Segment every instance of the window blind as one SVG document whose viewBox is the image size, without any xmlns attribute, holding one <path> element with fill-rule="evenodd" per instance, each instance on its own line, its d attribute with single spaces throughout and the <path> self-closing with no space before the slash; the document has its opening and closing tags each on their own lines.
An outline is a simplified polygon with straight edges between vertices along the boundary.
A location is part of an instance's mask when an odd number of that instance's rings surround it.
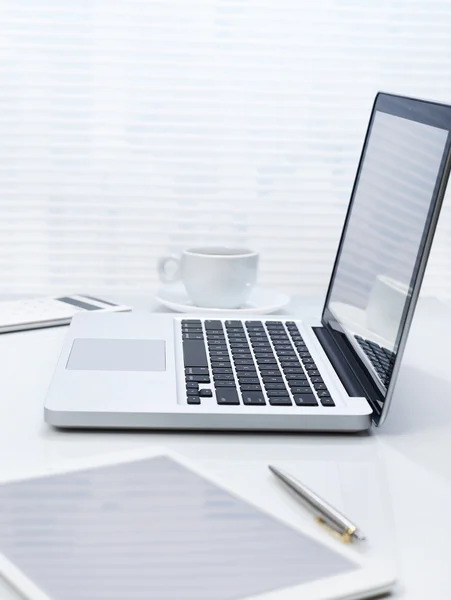
<svg viewBox="0 0 451 600">
<path fill-rule="evenodd" d="M 381 90 L 451 102 L 451 2 L 430 0 L 121 0 L 1 0 L 0 11 L 0 292 L 53 293 L 76 291 L 153 293 L 159 286 L 156 270 L 157 257 L 192 246 L 221 244 L 253 247 L 262 253 L 260 283 L 300 294 L 324 293 L 329 278 L 374 95 Z M 451 208 L 446 200 L 425 281 L 425 292 L 451 297 Z"/>
</svg>

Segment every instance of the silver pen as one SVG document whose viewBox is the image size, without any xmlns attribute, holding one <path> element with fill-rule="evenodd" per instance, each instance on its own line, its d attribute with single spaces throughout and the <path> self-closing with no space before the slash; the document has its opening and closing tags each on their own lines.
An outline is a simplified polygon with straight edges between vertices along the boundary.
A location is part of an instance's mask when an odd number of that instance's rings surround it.
<svg viewBox="0 0 451 600">
<path fill-rule="evenodd" d="M 278 469 L 272 465 L 268 465 L 269 469 L 292 490 L 303 503 L 316 517 L 316 521 L 334 532 L 343 542 L 348 543 L 354 540 L 365 540 L 364 534 L 358 529 L 356 525 L 325 501 L 298 480 L 287 473 Z"/>
</svg>

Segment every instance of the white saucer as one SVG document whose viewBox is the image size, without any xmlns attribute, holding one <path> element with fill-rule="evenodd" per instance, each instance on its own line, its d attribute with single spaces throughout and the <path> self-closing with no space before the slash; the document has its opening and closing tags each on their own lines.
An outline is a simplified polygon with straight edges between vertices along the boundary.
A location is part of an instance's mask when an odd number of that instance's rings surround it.
<svg viewBox="0 0 451 600">
<path fill-rule="evenodd" d="M 289 303 L 290 297 L 283 293 L 266 288 L 256 287 L 252 290 L 250 297 L 243 307 L 234 309 L 214 308 L 206 308 L 197 306 L 192 303 L 182 285 L 178 284 L 164 287 L 157 293 L 156 300 L 164 306 L 177 312 L 190 313 L 219 314 L 217 313 L 240 314 L 269 314 L 281 309 Z"/>
</svg>

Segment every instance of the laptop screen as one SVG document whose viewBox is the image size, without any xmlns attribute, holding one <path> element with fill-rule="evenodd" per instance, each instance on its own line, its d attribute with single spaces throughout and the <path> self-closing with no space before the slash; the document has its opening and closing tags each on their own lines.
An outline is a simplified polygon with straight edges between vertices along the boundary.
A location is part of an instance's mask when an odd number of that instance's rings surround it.
<svg viewBox="0 0 451 600">
<path fill-rule="evenodd" d="M 428 237 L 434 221 L 434 211 L 441 199 L 441 185 L 446 176 L 446 160 L 450 145 L 451 108 L 438 105 L 380 94 L 376 100 L 366 138 L 323 315 L 323 322 L 346 338 L 351 352 L 370 375 L 381 394 L 379 398 L 384 399 L 391 380 L 409 307 L 419 275 Z"/>
</svg>

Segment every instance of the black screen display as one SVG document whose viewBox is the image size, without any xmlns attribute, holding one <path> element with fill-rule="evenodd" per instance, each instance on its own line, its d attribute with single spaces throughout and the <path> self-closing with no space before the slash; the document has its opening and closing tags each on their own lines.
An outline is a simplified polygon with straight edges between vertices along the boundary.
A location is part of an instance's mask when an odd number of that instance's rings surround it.
<svg viewBox="0 0 451 600">
<path fill-rule="evenodd" d="M 447 106 L 442 114 L 434 111 L 434 105 L 399 99 L 383 98 L 375 104 L 358 172 L 322 320 L 334 329 L 345 335 L 353 350 L 365 366 L 379 389 L 384 395 L 389 385 L 405 320 L 407 306 L 411 300 L 428 231 L 444 172 L 445 159 L 449 149 L 449 133 L 451 110 Z"/>
</svg>

